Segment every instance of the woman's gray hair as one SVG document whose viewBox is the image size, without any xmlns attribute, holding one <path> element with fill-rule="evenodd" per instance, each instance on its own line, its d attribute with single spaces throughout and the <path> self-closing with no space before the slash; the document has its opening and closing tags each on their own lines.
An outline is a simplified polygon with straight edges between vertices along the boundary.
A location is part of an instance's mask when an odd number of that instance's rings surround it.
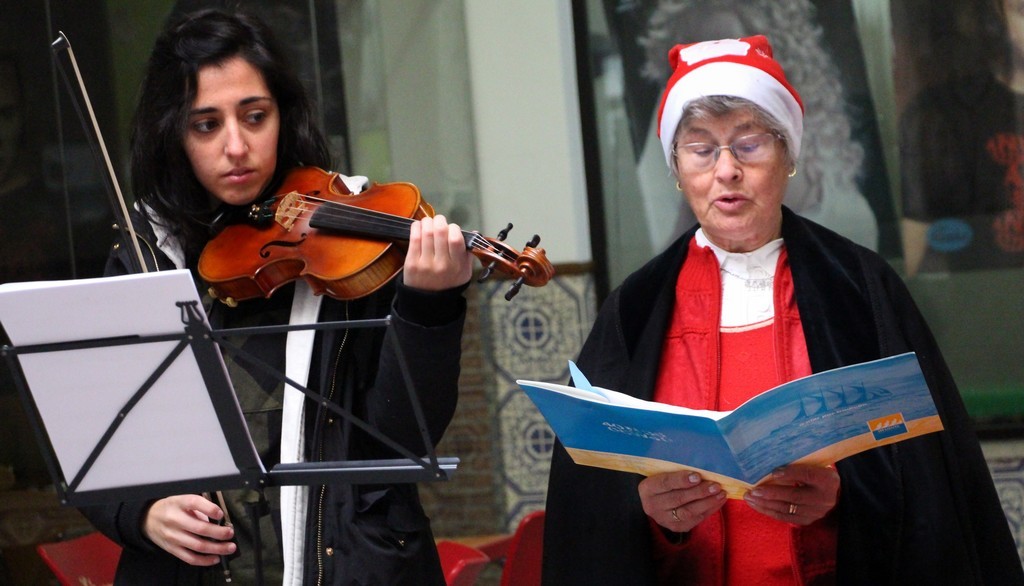
<svg viewBox="0 0 1024 586">
<path fill-rule="evenodd" d="M 766 131 L 780 137 L 785 144 L 786 162 L 788 169 L 796 166 L 796 158 L 791 141 L 787 135 L 785 127 L 773 116 L 757 104 L 745 98 L 720 95 L 718 96 L 706 96 L 692 100 L 685 107 L 679 124 L 675 132 L 673 143 L 673 155 L 680 136 L 696 121 L 710 121 L 740 111 L 745 111 L 751 114 L 756 125 L 764 127 Z M 679 177 L 676 157 L 672 156 L 670 160 L 670 167 L 674 176 Z"/>
</svg>

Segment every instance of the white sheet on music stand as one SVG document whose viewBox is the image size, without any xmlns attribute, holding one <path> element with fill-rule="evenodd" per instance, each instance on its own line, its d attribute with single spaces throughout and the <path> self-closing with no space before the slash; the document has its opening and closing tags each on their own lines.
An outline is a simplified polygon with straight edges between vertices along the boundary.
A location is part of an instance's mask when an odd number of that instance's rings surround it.
<svg viewBox="0 0 1024 586">
<path fill-rule="evenodd" d="M 239 474 L 192 351 L 187 347 L 127 416 L 76 491 L 86 491 Z M 0 319 L 14 347 L 120 336 L 175 334 L 184 331 L 178 301 L 199 301 L 193 280 L 186 269 L 118 277 L 8 284 L 0 285 Z M 71 481 L 123 406 L 178 343 L 162 342 L 18 355 L 25 377 L 66 481 Z M 257 461 L 255 448 L 249 439 L 249 448 Z M 239 422 L 243 414 L 235 401 Z"/>
</svg>

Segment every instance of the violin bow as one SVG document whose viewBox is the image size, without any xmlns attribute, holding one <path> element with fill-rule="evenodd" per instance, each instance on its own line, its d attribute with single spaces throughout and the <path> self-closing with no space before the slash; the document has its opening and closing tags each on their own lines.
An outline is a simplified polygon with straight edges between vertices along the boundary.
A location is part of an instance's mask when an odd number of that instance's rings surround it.
<svg viewBox="0 0 1024 586">
<path fill-rule="evenodd" d="M 59 36 L 50 46 L 55 53 L 66 50 L 74 71 L 80 93 L 87 109 L 92 127 L 93 134 L 89 136 L 87 126 L 77 103 L 72 100 L 88 136 L 95 139 L 100 151 L 108 173 L 110 184 L 116 197 L 112 199 L 114 213 L 118 220 L 118 227 L 133 245 L 135 256 L 131 260 L 138 263 L 134 272 L 149 273 L 135 229 L 128 210 L 127 204 L 119 185 L 82 76 L 69 40 L 63 32 L 59 32 Z M 209 493 L 203 493 L 206 498 L 218 504 L 224 513 L 224 523 L 230 527 L 232 523 L 222 492 L 215 491 L 216 499 Z M 226 581 L 231 583 L 231 574 L 226 562 L 226 558 L 221 557 L 221 565 Z M 67 85 L 71 86 L 64 69 L 60 68 L 61 73 Z"/>
<path fill-rule="evenodd" d="M 74 71 L 80 93 L 87 110 L 92 127 L 92 134 L 87 133 L 89 129 L 76 101 L 72 101 L 86 130 L 86 135 L 95 140 L 101 154 L 107 170 L 109 180 L 116 198 L 111 198 L 115 214 L 118 220 L 117 228 L 126 233 L 127 239 L 134 247 L 135 256 L 133 260 L 137 262 L 136 272 L 148 272 L 134 227 L 130 217 L 126 202 L 119 185 L 83 79 L 79 67 L 69 40 L 63 32 L 59 32 L 59 37 L 50 44 L 55 55 L 61 51 L 66 51 Z M 63 68 L 59 67 L 62 76 L 70 90 L 71 84 Z"/>
</svg>

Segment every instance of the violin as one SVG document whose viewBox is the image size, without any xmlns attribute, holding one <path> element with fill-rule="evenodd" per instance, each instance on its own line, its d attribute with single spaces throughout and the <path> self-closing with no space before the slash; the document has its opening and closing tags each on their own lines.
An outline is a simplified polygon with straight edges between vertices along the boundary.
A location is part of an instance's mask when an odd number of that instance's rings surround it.
<svg viewBox="0 0 1024 586">
<path fill-rule="evenodd" d="M 421 218 L 434 215 L 434 209 L 423 199 L 416 185 L 404 182 L 375 184 L 359 194 L 351 194 L 338 174 L 313 167 L 299 167 L 289 171 L 275 196 L 251 205 L 246 221 L 229 225 L 208 242 L 199 257 L 198 272 L 209 286 L 211 296 L 233 307 L 240 301 L 262 296 L 269 297 L 282 285 L 301 278 L 309 283 L 314 292 L 342 300 L 356 299 L 374 292 L 397 275 L 404 265 L 405 249 L 412 223 Z M 462 231 L 467 248 L 486 265 L 477 281 L 481 282 L 497 271 L 515 279 L 504 298 L 510 301 L 523 285 L 541 287 L 553 277 L 554 271 L 535 234 L 520 253 L 503 242 L 511 227 L 510 223 L 496 238 L 486 238 L 476 232 Z"/>
</svg>

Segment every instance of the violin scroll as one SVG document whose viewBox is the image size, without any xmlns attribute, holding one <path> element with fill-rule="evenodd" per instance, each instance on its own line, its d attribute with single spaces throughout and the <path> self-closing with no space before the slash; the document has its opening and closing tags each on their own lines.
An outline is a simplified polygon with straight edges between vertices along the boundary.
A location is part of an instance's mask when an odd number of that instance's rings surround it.
<svg viewBox="0 0 1024 586">
<path fill-rule="evenodd" d="M 499 234 L 497 238 L 487 238 L 474 233 L 474 237 L 483 242 L 469 242 L 468 245 L 472 252 L 485 263 L 485 268 L 476 282 L 483 282 L 496 270 L 514 279 L 513 283 L 505 295 L 505 300 L 511 300 L 519 291 L 524 284 L 534 287 L 546 285 L 554 275 L 554 269 L 546 257 L 544 249 L 536 247 L 540 241 L 540 236 L 535 234 L 520 252 L 507 245 L 503 241 L 513 226 L 510 222 Z"/>
</svg>

